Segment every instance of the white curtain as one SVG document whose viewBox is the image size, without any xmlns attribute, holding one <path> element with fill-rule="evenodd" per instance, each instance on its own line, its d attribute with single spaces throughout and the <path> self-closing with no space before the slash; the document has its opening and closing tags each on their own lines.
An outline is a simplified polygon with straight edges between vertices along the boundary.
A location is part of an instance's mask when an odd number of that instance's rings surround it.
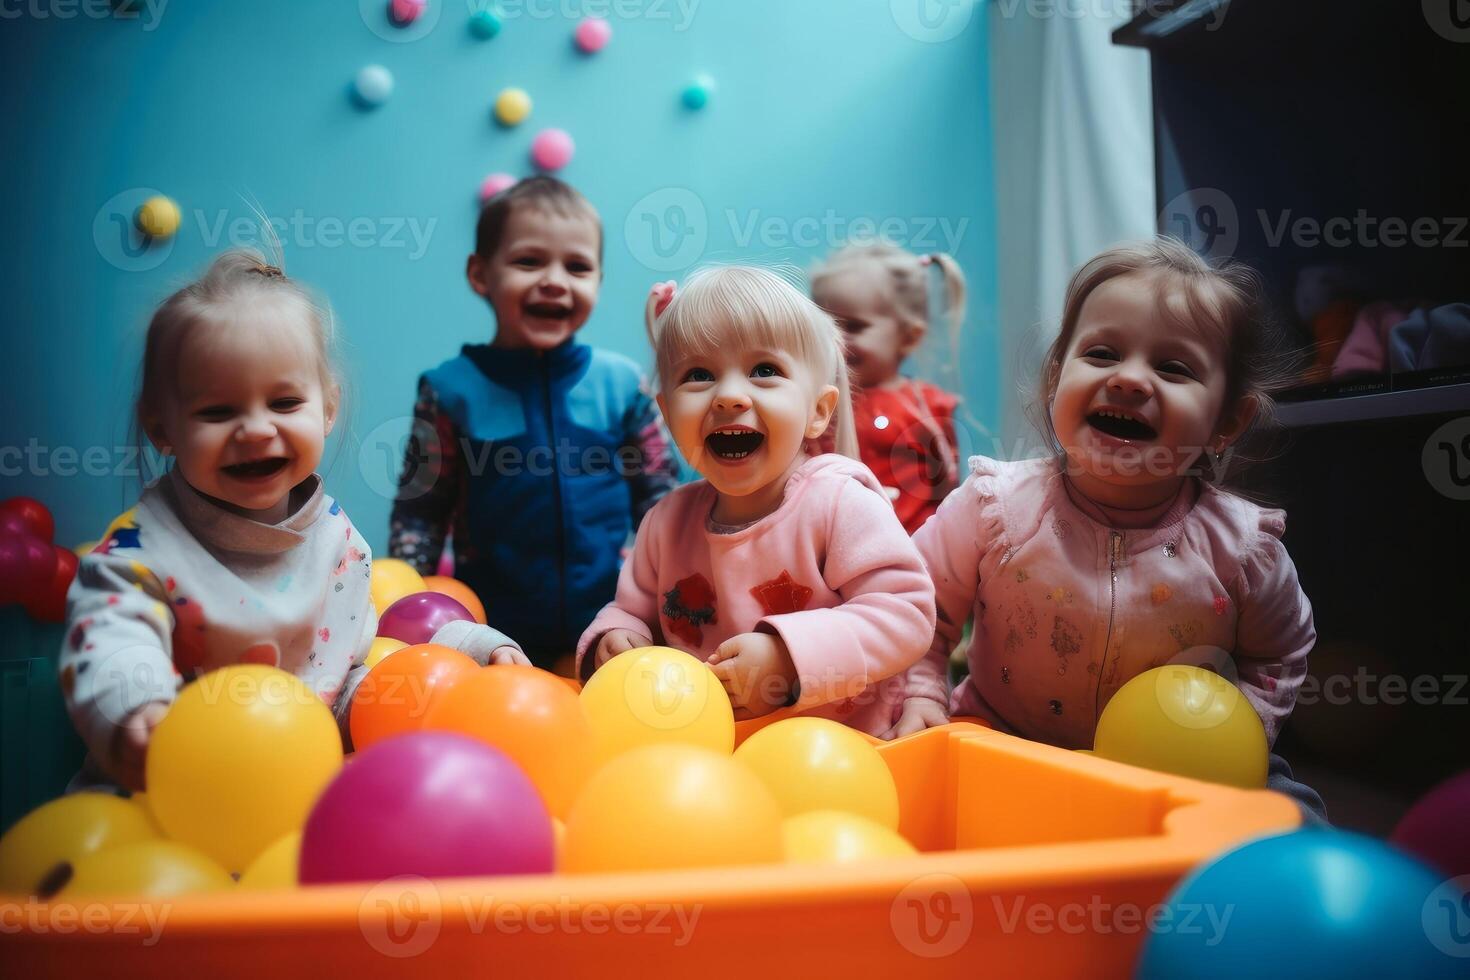
<svg viewBox="0 0 1470 980">
<path fill-rule="evenodd" d="M 1113 45 L 1110 32 L 1130 17 L 1122 0 L 991 0 L 989 32 L 997 211 L 1002 443 L 994 452 L 1012 458 L 1039 448 L 1039 438 L 1024 412 L 1040 358 L 1058 326 L 1066 284 L 1075 268 L 1102 249 L 1120 241 L 1150 237 L 1156 229 L 1151 93 L 1147 52 Z"/>
</svg>

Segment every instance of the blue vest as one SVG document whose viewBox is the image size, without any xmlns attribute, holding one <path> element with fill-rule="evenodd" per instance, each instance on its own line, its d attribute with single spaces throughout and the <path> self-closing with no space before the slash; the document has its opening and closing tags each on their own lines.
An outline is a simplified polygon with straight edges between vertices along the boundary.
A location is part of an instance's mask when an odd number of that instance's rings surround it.
<svg viewBox="0 0 1470 980">
<path fill-rule="evenodd" d="M 490 624 L 515 638 L 540 665 L 572 649 L 599 609 L 614 597 L 622 549 L 632 529 L 630 491 L 618 453 L 630 440 L 627 418 L 640 401 L 640 371 L 629 358 L 569 341 L 550 351 L 503 350 L 484 345 L 466 345 L 459 356 L 426 373 L 442 410 L 452 420 L 462 442 L 458 448 L 465 474 L 462 490 L 468 541 L 455 540 L 456 575 L 481 596 Z"/>
</svg>

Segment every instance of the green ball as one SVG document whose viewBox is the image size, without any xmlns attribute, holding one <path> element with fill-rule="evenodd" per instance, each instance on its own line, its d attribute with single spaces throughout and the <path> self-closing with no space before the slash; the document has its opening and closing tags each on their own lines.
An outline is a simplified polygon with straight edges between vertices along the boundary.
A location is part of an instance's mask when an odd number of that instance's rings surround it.
<svg viewBox="0 0 1470 980">
<path fill-rule="evenodd" d="M 472 14 L 469 21 L 470 30 L 478 38 L 485 40 L 493 38 L 501 31 L 502 21 L 497 12 L 491 9 L 481 9 Z"/>
</svg>

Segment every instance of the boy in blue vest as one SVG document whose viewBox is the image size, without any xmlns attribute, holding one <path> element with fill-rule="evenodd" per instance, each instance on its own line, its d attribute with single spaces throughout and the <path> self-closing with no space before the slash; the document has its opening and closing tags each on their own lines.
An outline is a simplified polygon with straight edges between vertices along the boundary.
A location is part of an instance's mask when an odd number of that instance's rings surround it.
<svg viewBox="0 0 1470 980">
<path fill-rule="evenodd" d="M 645 513 L 676 483 L 676 464 L 655 405 L 634 361 L 576 342 L 575 335 L 595 307 L 602 276 L 602 227 L 598 214 L 580 193 L 554 177 L 536 176 L 522 181 L 487 201 L 478 220 L 476 250 L 467 260 L 469 286 L 489 303 L 497 321 L 493 342 L 474 345 L 420 377 L 414 423 L 390 525 L 389 552 L 429 575 L 435 571 L 448 534 L 452 536 L 456 577 L 478 593 L 490 622 L 517 640 L 535 665 L 551 668 L 574 650 L 581 633 L 615 592 L 622 547 Z"/>
</svg>

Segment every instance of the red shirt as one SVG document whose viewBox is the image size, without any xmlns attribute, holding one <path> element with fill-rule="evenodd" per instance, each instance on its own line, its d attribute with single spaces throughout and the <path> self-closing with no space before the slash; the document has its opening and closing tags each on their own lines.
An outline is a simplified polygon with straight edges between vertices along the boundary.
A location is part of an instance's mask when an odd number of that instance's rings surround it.
<svg viewBox="0 0 1470 980">
<path fill-rule="evenodd" d="M 898 518 L 911 535 L 936 511 L 943 498 L 957 483 L 958 462 L 953 417 L 959 398 L 941 389 L 920 381 L 908 381 L 900 387 L 854 391 L 854 416 L 861 459 L 891 496 Z"/>
</svg>

